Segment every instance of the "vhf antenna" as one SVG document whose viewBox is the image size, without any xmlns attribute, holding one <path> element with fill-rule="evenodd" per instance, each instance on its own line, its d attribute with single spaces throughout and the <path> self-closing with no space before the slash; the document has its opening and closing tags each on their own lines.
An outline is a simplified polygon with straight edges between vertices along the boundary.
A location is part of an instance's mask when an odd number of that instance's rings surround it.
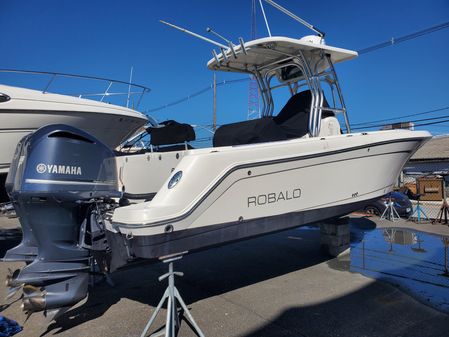
<svg viewBox="0 0 449 337">
<path fill-rule="evenodd" d="M 227 46 L 190 31 L 186 29 L 175 25 L 159 19 L 160 22 L 178 30 L 210 43 L 216 46 L 220 47 L 221 53 L 222 53 L 223 61 L 227 62 L 229 59 L 229 55 L 227 55 L 227 51 L 232 52 L 232 56 L 237 59 L 237 54 L 235 50 L 235 46 L 230 40 Z M 212 52 L 215 59 L 218 65 L 220 62 L 217 53 L 213 50 Z M 246 54 L 246 49 L 245 49 L 243 40 L 239 39 L 243 53 Z M 214 32 L 209 28 L 211 32 L 212 32 L 219 36 L 227 41 L 229 41 L 217 33 Z"/>
<path fill-rule="evenodd" d="M 313 31 L 318 34 L 319 37 L 324 38 L 325 35 L 326 34 L 311 24 L 304 20 L 299 17 L 278 4 L 271 0 L 265 0 L 265 2 L 266 2 L 280 11 L 294 19 Z"/>
<path fill-rule="evenodd" d="M 208 32 L 220 38 L 226 42 L 228 44 L 234 44 L 230 40 L 224 37 L 210 28 L 211 27 L 207 27 L 206 30 L 206 32 Z"/>
<path fill-rule="evenodd" d="M 271 33 L 271 32 L 268 22 L 265 12 L 264 7 L 262 1 L 263 0 L 259 0 L 259 4 L 261 8 L 262 13 L 264 18 L 265 24 L 270 38 L 272 36 Z"/>
<path fill-rule="evenodd" d="M 225 45 L 217 42 L 195 33 L 190 31 L 186 29 L 175 25 L 162 20 L 158 20 L 162 23 L 176 29 L 188 34 L 205 41 L 210 43 L 221 48 L 222 49 L 226 49 L 229 47 Z"/>
</svg>

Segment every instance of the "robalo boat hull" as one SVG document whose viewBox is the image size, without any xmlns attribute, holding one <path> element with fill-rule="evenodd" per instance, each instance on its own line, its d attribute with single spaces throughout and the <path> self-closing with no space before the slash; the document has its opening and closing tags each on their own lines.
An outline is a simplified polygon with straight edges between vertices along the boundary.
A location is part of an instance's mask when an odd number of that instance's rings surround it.
<svg viewBox="0 0 449 337">
<path fill-rule="evenodd" d="M 115 209 L 111 229 L 121 236 L 136 257 L 155 258 L 166 255 L 210 246 L 339 217 L 362 208 L 371 201 L 391 191 L 403 166 L 414 152 L 430 135 L 426 132 L 396 131 L 359 134 L 344 135 L 318 139 L 313 138 L 246 146 L 216 148 L 211 151 L 199 150 L 188 151 L 174 170 L 172 175 L 182 170 L 182 177 L 176 186 L 170 189 L 167 185 L 170 179 L 166 181 L 152 201 Z"/>
</svg>

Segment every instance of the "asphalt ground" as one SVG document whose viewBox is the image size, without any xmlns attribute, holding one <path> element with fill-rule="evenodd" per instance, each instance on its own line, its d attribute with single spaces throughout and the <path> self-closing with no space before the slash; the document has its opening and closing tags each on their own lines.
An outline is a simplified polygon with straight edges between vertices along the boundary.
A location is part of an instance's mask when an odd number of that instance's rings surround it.
<svg viewBox="0 0 449 337">
<path fill-rule="evenodd" d="M 184 277 L 177 279 L 176 284 L 196 321 L 206 336 L 364 336 L 449 336 L 449 315 L 436 310 L 405 293 L 398 287 L 338 268 L 341 264 L 325 255 L 320 249 L 320 235 L 318 230 L 303 228 L 268 235 L 188 255 L 175 264 L 175 270 L 184 271 Z M 109 336 L 139 336 L 165 290 L 166 284 L 156 279 L 167 270 L 167 265 L 158 262 L 116 272 L 111 276 L 115 284 L 113 287 L 105 283 L 97 284 L 83 305 L 71 309 L 55 321 L 48 321 L 40 314 L 34 314 L 27 320 L 20 307 L 20 300 L 17 294 L 10 302 L 0 298 L 0 314 L 19 322 L 25 329 L 17 336 Z M 368 229 L 391 226 L 417 229 L 433 233 L 449 234 L 449 227 L 441 225 L 415 224 L 403 221 L 396 223 L 381 221 L 377 218 L 368 219 L 353 217 L 350 225 Z M 0 231 L 12 234 L 0 243 L 2 251 L 17 243 L 17 236 L 12 235 L 17 221 L 0 218 Z M 0 279 L 4 279 L 9 268 L 14 269 L 23 266 L 17 263 L 0 263 Z M 178 336 L 195 336 L 183 319 Z M 154 323 L 156 329 L 164 325 L 165 309 Z"/>
</svg>

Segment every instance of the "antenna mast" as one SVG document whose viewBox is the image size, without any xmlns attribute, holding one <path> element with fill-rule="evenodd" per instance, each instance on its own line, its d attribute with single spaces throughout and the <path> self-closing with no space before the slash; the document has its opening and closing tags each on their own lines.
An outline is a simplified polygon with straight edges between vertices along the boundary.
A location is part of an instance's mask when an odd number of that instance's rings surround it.
<svg viewBox="0 0 449 337">
<path fill-rule="evenodd" d="M 265 2 L 266 2 L 280 11 L 292 18 L 296 21 L 302 24 L 316 33 L 319 37 L 324 38 L 325 34 L 324 32 L 320 30 L 316 27 L 304 20 L 299 17 L 275 2 L 271 0 L 265 0 Z"/>
<path fill-rule="evenodd" d="M 189 35 L 193 36 L 210 43 L 221 48 L 223 48 L 225 49 L 229 47 L 212 40 L 183 28 L 170 23 L 162 20 L 158 20 L 162 23 L 168 26 L 183 32 Z"/>
<path fill-rule="evenodd" d="M 127 107 L 128 109 L 130 100 L 131 92 L 131 86 L 133 75 L 133 66 L 131 66 L 130 75 L 129 83 L 128 87 L 128 91 L 126 107 Z"/>
<path fill-rule="evenodd" d="M 252 75 L 249 83 L 248 102 L 248 107 L 247 118 L 248 120 L 260 118 L 259 92 L 258 85 L 254 76 Z M 251 19 L 251 38 L 253 41 L 256 37 L 256 0 L 252 0 Z"/>
</svg>

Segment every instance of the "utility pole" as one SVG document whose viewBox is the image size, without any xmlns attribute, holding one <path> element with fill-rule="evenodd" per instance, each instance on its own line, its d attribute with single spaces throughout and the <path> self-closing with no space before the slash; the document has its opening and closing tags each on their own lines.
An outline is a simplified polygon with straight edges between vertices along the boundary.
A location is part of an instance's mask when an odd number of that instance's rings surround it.
<svg viewBox="0 0 449 337">
<path fill-rule="evenodd" d="M 213 130 L 215 133 L 216 129 L 217 122 L 216 117 L 216 94 L 217 92 L 216 87 L 217 89 L 216 80 L 216 74 L 214 71 L 213 82 Z"/>
<path fill-rule="evenodd" d="M 257 82 L 253 75 L 252 75 L 249 83 L 248 102 L 248 107 L 247 118 L 248 120 L 260 118 L 259 97 L 259 90 Z M 253 41 L 256 37 L 256 0 L 252 0 L 251 21 L 251 38 Z"/>
</svg>

